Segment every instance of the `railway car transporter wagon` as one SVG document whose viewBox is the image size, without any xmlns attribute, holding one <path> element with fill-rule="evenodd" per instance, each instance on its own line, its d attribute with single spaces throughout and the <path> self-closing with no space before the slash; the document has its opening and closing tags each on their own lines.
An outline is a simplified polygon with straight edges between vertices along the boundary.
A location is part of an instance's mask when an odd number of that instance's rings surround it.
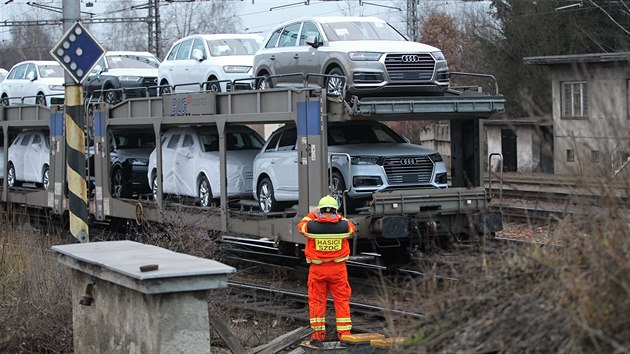
<svg viewBox="0 0 630 354">
<path fill-rule="evenodd" d="M 428 189 L 382 190 L 373 194 L 368 207 L 347 216 L 359 227 L 352 244 L 353 256 L 359 259 L 363 251 L 398 259 L 436 238 L 490 233 L 501 229 L 501 214 L 490 210 L 482 180 L 482 120 L 504 110 L 504 99 L 498 92 L 466 94 L 452 88 L 443 96 L 423 97 L 354 99 L 349 102 L 327 96 L 324 90 L 313 88 L 275 88 L 262 91 L 214 92 L 199 92 L 129 99 L 114 106 L 99 104 L 88 119 L 94 142 L 95 193 L 90 197 L 89 211 L 95 221 L 129 220 L 138 223 L 168 221 L 171 213 L 179 220 L 222 232 L 224 241 L 242 244 L 255 244 L 284 253 L 300 256 L 305 239 L 296 230 L 297 221 L 323 196 L 329 193 L 328 177 L 335 171 L 330 170 L 326 123 L 357 120 L 368 118 L 380 121 L 413 120 L 449 120 L 451 133 L 451 155 L 450 183 L 447 189 Z M 176 200 L 163 198 L 161 174 L 156 181 L 155 198 L 121 199 L 112 197 L 107 131 L 133 128 L 153 133 L 155 138 L 157 171 L 161 170 L 162 158 L 161 139 L 164 132 L 170 128 L 186 126 L 197 127 L 215 125 L 219 135 L 220 167 L 218 171 L 220 196 L 208 206 L 185 205 Z M 233 124 L 259 126 L 270 123 L 294 123 L 297 128 L 299 199 L 297 207 L 273 213 L 261 213 L 252 197 L 228 198 L 227 191 L 226 127 Z M 50 186 L 47 191 L 2 188 L 2 201 L 49 209 L 52 213 L 63 214 L 66 210 L 64 145 L 62 112 L 27 106 L 1 108 L 0 117 L 5 147 L 10 133 L 29 127 L 49 127 L 51 139 Z M 349 182 L 345 194 L 353 187 Z"/>
</svg>

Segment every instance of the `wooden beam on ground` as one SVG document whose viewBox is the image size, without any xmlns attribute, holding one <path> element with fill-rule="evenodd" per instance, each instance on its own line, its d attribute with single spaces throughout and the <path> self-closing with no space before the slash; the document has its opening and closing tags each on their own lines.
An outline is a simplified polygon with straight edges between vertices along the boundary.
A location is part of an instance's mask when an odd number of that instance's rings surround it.
<svg viewBox="0 0 630 354">
<path fill-rule="evenodd" d="M 272 354 L 284 349 L 312 333 L 312 329 L 308 326 L 298 328 L 279 337 L 268 343 L 254 348 L 247 351 L 247 354 Z"/>
<path fill-rule="evenodd" d="M 226 324 L 214 314 L 210 313 L 210 324 L 223 340 L 233 354 L 242 354 L 246 352 L 245 348 L 242 345 L 236 336 L 231 332 Z"/>
</svg>

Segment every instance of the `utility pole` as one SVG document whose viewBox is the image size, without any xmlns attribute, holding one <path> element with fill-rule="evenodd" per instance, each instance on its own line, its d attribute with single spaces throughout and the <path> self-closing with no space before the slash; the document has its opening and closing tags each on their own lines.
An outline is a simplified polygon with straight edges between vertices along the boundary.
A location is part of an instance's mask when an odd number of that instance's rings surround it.
<svg viewBox="0 0 630 354">
<path fill-rule="evenodd" d="M 161 58 L 161 45 L 160 41 L 161 35 L 160 16 L 159 9 L 159 0 L 148 0 L 148 16 L 147 20 L 148 24 L 148 37 L 149 43 L 148 51 L 154 53 L 157 57 Z"/>
<path fill-rule="evenodd" d="M 419 23 L 418 4 L 419 0 L 407 0 L 407 13 L 406 20 L 407 30 L 407 34 L 412 41 L 419 41 Z"/>
</svg>

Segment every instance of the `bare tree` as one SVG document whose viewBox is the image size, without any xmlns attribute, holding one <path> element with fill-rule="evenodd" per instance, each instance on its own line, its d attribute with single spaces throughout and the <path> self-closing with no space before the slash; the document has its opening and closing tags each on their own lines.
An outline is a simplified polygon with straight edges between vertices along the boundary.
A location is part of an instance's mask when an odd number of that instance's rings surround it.
<svg viewBox="0 0 630 354">
<path fill-rule="evenodd" d="M 173 3 L 169 6 L 161 8 L 161 14 L 163 52 L 167 51 L 173 42 L 188 35 L 202 33 L 225 33 L 236 32 L 241 25 L 240 20 L 236 12 L 236 2 L 232 1 L 203 1 L 201 2 Z"/>
<path fill-rule="evenodd" d="M 341 15 L 346 16 L 363 16 L 364 10 L 364 6 L 356 6 L 360 3 L 356 0 L 341 0 L 337 6 L 339 10 Z"/>
<path fill-rule="evenodd" d="M 61 35 L 61 26 L 40 26 L 30 25 L 28 26 L 19 26 L 11 27 L 9 32 L 11 38 L 11 42 L 3 42 L 0 46 L 0 66 L 9 69 L 18 62 L 26 60 L 53 60 L 49 52 L 52 49 L 53 45 Z M 35 9 L 13 19 L 14 21 L 33 21 L 47 19 L 49 16 L 48 12 L 39 9 Z"/>
<path fill-rule="evenodd" d="M 146 22 L 121 22 L 121 23 L 98 25 L 98 30 L 93 30 L 98 34 L 103 46 L 108 50 L 121 50 L 144 51 L 148 50 L 148 27 Z M 108 4 L 107 13 L 107 18 L 128 18 L 146 16 L 146 10 L 136 10 L 129 7 L 121 8 L 119 1 Z"/>
</svg>

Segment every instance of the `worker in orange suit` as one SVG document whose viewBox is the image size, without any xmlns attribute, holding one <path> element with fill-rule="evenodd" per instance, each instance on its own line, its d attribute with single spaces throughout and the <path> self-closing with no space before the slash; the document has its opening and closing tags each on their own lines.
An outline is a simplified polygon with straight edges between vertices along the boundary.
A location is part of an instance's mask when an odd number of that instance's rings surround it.
<svg viewBox="0 0 630 354">
<path fill-rule="evenodd" d="M 325 340 L 325 316 L 328 290 L 333 297 L 336 319 L 336 325 L 338 340 L 344 335 L 351 333 L 352 325 L 350 313 L 350 302 L 351 290 L 347 275 L 346 262 L 350 254 L 350 249 L 348 239 L 356 230 L 355 225 L 337 212 L 338 206 L 336 199 L 330 196 L 325 196 L 319 202 L 318 207 L 303 218 L 298 224 L 298 231 L 306 237 L 305 255 L 307 263 L 309 263 L 308 290 L 310 321 L 311 327 L 314 331 L 311 337 L 311 343 L 318 345 Z"/>
</svg>

